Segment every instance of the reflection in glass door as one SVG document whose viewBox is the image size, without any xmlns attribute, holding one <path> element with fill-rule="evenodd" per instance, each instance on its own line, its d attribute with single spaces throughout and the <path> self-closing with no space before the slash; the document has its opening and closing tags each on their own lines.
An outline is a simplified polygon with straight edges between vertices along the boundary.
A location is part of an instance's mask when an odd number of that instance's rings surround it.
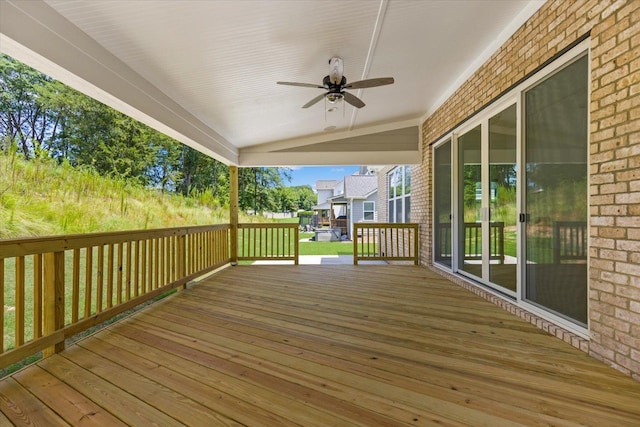
<svg viewBox="0 0 640 427">
<path fill-rule="evenodd" d="M 458 139 L 458 213 L 457 217 L 458 229 L 458 269 L 482 280 L 482 256 L 483 252 L 482 213 L 482 183 L 481 156 L 482 150 L 481 125 L 462 135 Z"/>
<path fill-rule="evenodd" d="M 517 275 L 517 222 L 518 218 L 517 199 L 516 150 L 517 140 L 516 136 L 517 130 L 516 124 L 517 116 L 515 104 L 489 119 L 489 202 L 490 206 L 489 251 L 489 281 L 511 291 L 516 293 Z"/>
<path fill-rule="evenodd" d="M 526 221 L 526 299 L 559 315 L 587 325 L 587 241 L 588 141 L 587 137 L 588 127 L 588 58 L 584 56 L 525 93 L 525 164 L 526 184 L 525 203 L 527 216 Z"/>
<path fill-rule="evenodd" d="M 477 280 L 504 291 L 515 296 L 517 285 L 517 221 L 518 217 L 517 200 L 516 136 L 517 132 L 517 113 L 515 103 L 458 138 L 458 265 L 459 270 L 471 275 Z M 488 128 L 487 135 L 483 131 L 483 125 Z"/>
<path fill-rule="evenodd" d="M 435 167 L 434 180 L 434 261 L 448 267 L 452 267 L 452 255 L 453 251 L 452 240 L 452 206 L 451 193 L 452 189 L 451 140 L 449 140 L 439 146 L 434 151 L 434 163 Z"/>
</svg>

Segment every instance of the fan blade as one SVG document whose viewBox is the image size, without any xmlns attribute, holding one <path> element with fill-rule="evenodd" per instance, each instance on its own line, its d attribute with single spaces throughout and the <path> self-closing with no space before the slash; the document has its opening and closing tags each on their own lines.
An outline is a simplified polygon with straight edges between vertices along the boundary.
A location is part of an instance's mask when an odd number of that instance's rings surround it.
<svg viewBox="0 0 640 427">
<path fill-rule="evenodd" d="M 343 92 L 344 100 L 353 106 L 357 108 L 361 108 L 365 106 L 365 103 L 357 97 L 347 92 Z"/>
<path fill-rule="evenodd" d="M 303 83 L 291 82 L 280 82 L 280 81 L 276 83 L 280 85 L 285 85 L 303 87 L 307 87 L 324 89 L 324 87 L 316 84 Z"/>
<path fill-rule="evenodd" d="M 394 83 L 394 78 L 390 77 L 385 77 L 381 78 L 375 78 L 358 81 L 350 83 L 344 86 L 344 89 L 357 89 L 374 87 L 392 84 Z"/>
<path fill-rule="evenodd" d="M 307 108 L 315 104 L 325 97 L 326 96 L 326 92 L 322 94 L 317 96 L 303 106 L 302 108 Z"/>
</svg>

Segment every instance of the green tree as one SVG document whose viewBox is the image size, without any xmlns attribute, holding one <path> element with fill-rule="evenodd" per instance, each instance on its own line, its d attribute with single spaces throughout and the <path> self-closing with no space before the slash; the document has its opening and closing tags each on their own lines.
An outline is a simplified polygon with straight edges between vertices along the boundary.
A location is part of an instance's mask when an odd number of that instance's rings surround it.
<svg viewBox="0 0 640 427">
<path fill-rule="evenodd" d="M 295 201 L 298 209 L 308 211 L 312 210 L 317 203 L 317 195 L 309 185 L 305 185 L 301 186 L 290 187 L 293 189 L 295 196 Z"/>
<path fill-rule="evenodd" d="M 8 56 L 0 54 L 0 115 L 0 135 L 17 143 L 20 151 L 26 159 L 41 155 L 47 151 L 49 144 L 59 130 L 60 117 L 53 111 L 47 109 L 45 103 L 47 94 L 56 89 L 52 87 L 57 85 L 52 79 L 26 65 L 14 60 Z"/>
<path fill-rule="evenodd" d="M 228 204 L 229 170 L 227 166 L 150 128 L 143 124 L 5 55 L 0 55 L 0 148 L 16 147 L 25 159 L 49 156 L 77 167 L 89 167 L 102 175 L 108 175 L 166 191 L 198 196 L 200 200 L 222 205 Z M 308 190 L 283 190 L 283 182 L 290 179 L 290 170 L 286 168 L 240 168 L 239 173 L 240 209 L 258 212 L 269 210 L 290 210 L 310 206 Z"/>
</svg>

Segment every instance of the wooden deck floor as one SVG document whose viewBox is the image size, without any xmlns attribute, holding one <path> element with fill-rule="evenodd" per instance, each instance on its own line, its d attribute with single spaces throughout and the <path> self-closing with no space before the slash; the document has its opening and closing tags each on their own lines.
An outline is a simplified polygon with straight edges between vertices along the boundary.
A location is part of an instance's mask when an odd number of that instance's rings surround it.
<svg viewBox="0 0 640 427">
<path fill-rule="evenodd" d="M 208 426 L 221 425 L 278 426 L 327 426 L 458 425 L 487 426 L 547 425 L 640 426 L 640 384 L 419 266 L 287 266 L 240 266 L 227 269 L 116 324 L 43 361 L 0 381 L 0 425 L 65 425 Z"/>
</svg>

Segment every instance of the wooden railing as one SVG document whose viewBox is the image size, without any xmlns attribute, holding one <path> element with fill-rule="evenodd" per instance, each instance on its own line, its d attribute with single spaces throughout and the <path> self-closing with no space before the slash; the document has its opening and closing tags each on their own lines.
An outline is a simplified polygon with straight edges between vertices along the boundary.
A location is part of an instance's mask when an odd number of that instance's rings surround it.
<svg viewBox="0 0 640 427">
<path fill-rule="evenodd" d="M 388 261 L 412 261 L 416 266 L 419 260 L 418 245 L 418 223 L 355 223 L 353 240 L 354 246 L 354 264 L 357 265 L 359 261 L 375 261 L 379 260 Z"/>
<path fill-rule="evenodd" d="M 337 219 L 331 219 L 330 222 L 330 228 L 336 229 L 340 229 L 340 233 L 343 234 L 347 234 L 348 232 L 348 223 L 347 219 L 341 218 Z"/>
<path fill-rule="evenodd" d="M 558 221 L 553 223 L 553 259 L 555 264 L 559 264 L 565 261 L 575 262 L 580 261 L 586 262 L 588 250 L 587 242 L 588 238 L 587 223 L 584 221 Z"/>
<path fill-rule="evenodd" d="M 481 223 L 467 222 L 464 225 L 464 260 L 481 260 L 483 252 L 482 239 L 482 227 Z M 441 223 L 436 226 L 435 235 L 435 261 L 451 260 L 452 255 L 452 234 L 451 223 Z M 497 260 L 500 264 L 504 263 L 505 257 L 505 243 L 504 230 L 505 226 L 504 222 L 491 222 L 489 230 L 490 246 L 490 260 Z"/>
<path fill-rule="evenodd" d="M 238 224 L 238 261 L 274 260 L 292 260 L 297 266 L 299 258 L 299 233 L 298 224 L 292 223 L 256 223 L 252 224 Z"/>
<path fill-rule="evenodd" d="M 63 349 L 65 339 L 105 321 L 122 312 L 175 288 L 181 287 L 190 281 L 229 262 L 229 224 L 218 225 L 38 238 L 0 240 L 0 305 L 3 309 L 0 320 L 0 335 L 6 338 L 0 342 L 0 369 L 43 350 L 46 356 Z"/>
</svg>

